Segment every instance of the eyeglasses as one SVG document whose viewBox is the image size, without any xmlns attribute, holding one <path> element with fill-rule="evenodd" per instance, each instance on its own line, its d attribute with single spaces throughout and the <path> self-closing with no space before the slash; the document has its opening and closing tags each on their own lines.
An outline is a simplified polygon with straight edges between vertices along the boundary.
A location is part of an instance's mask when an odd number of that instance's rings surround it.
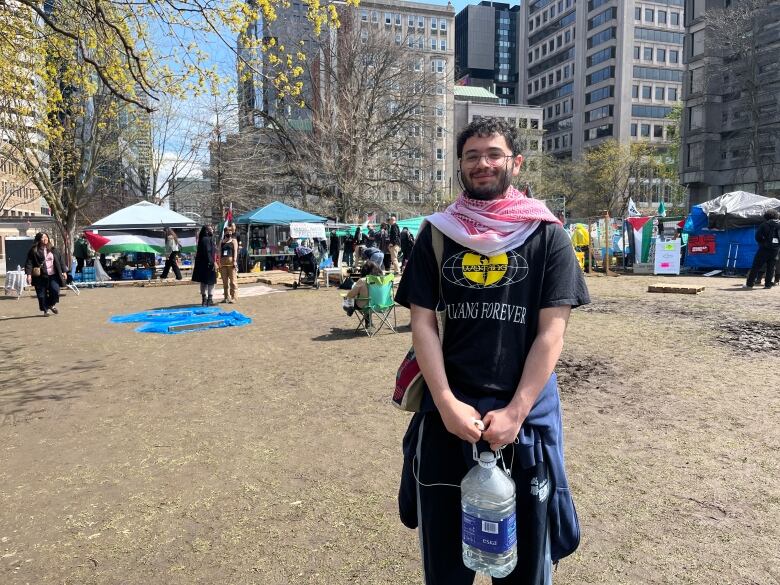
<svg viewBox="0 0 780 585">
<path fill-rule="evenodd" d="M 491 152 L 486 154 L 469 153 L 462 157 L 461 160 L 466 166 L 476 166 L 482 158 L 485 158 L 486 164 L 492 167 L 497 167 L 506 163 L 507 159 L 513 158 L 514 155 L 506 155 L 500 152 Z"/>
</svg>

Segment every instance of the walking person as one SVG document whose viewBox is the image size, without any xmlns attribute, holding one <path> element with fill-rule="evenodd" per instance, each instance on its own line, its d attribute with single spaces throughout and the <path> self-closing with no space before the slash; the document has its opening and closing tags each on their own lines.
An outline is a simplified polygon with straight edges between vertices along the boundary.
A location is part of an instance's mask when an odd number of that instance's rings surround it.
<svg viewBox="0 0 780 585">
<path fill-rule="evenodd" d="M 404 227 L 400 235 L 400 244 L 402 257 L 401 266 L 401 271 L 405 270 L 415 242 L 414 237 L 406 226 Z"/>
<path fill-rule="evenodd" d="M 397 218 L 395 215 L 391 215 L 389 219 L 388 231 L 390 262 L 390 269 L 396 274 L 401 274 L 401 269 L 398 258 L 399 251 L 401 250 L 401 233 L 398 225 L 397 224 Z"/>
<path fill-rule="evenodd" d="M 219 268 L 223 285 L 224 297 L 221 303 L 226 303 L 231 304 L 237 300 L 237 288 L 236 269 L 238 261 L 238 243 L 234 235 L 234 226 L 225 226 L 224 231 L 219 250 Z"/>
<path fill-rule="evenodd" d="M 764 214 L 764 221 L 756 231 L 755 238 L 759 246 L 747 277 L 747 281 L 743 288 L 752 289 L 758 275 L 763 267 L 764 273 L 764 289 L 771 289 L 774 285 L 774 277 L 775 267 L 780 251 L 780 212 L 775 209 L 769 209 Z"/>
<path fill-rule="evenodd" d="M 474 464 L 471 449 L 501 451 L 516 486 L 516 523 L 509 523 L 503 542 L 517 541 L 517 566 L 500 583 L 508 585 L 551 585 L 552 563 L 574 551 L 579 543 L 579 527 L 564 471 L 560 402 L 554 370 L 563 346 L 563 338 L 571 308 L 590 302 L 588 292 L 569 239 L 560 223 L 541 202 L 525 196 L 510 184 L 523 165 L 522 140 L 516 128 L 500 120 L 488 118 L 473 121 L 458 135 L 457 152 L 464 191 L 445 211 L 429 216 L 420 231 L 394 300 L 411 309 L 412 338 L 416 357 L 427 387 L 420 410 L 412 417 L 404 441 L 404 460 L 399 497 L 399 512 L 405 526 L 418 529 L 425 585 L 468 585 L 476 574 L 462 562 L 460 482 Z M 446 317 L 441 342 L 436 313 L 441 309 Z"/>
<path fill-rule="evenodd" d="M 354 260 L 354 236 L 347 231 L 344 237 L 343 246 L 343 264 L 347 266 L 348 268 L 353 266 Z"/>
<path fill-rule="evenodd" d="M 192 281 L 200 283 L 200 290 L 202 301 L 201 306 L 213 306 L 213 290 L 216 283 L 216 270 L 213 235 L 213 228 L 208 225 L 203 225 L 198 236 L 197 248 L 194 263 Z"/>
<path fill-rule="evenodd" d="M 84 233 L 82 231 L 74 244 L 74 253 L 77 263 L 75 273 L 81 273 L 88 259 L 92 257 L 92 251 Z"/>
<path fill-rule="evenodd" d="M 47 233 L 40 232 L 35 235 L 34 244 L 28 252 L 25 264 L 25 270 L 28 285 L 32 284 L 35 288 L 40 310 L 46 318 L 50 313 L 58 314 L 59 310 L 55 306 L 59 301 L 60 289 L 67 284 L 67 276 L 63 261 L 59 252 L 51 243 Z"/>
<path fill-rule="evenodd" d="M 339 256 L 341 248 L 340 240 L 335 229 L 330 231 L 329 248 L 329 254 L 332 260 L 333 267 L 339 267 Z"/>
<path fill-rule="evenodd" d="M 177 262 L 180 252 L 181 247 L 177 236 L 172 228 L 167 228 L 165 231 L 165 252 L 167 260 L 160 278 L 162 279 L 166 279 L 171 268 L 173 270 L 176 280 L 182 280 L 182 275 Z"/>
</svg>

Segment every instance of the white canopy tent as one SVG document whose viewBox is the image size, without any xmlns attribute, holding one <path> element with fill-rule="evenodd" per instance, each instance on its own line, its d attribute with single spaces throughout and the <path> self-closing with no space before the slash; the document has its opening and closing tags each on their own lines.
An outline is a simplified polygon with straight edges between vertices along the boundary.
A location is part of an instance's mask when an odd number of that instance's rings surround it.
<svg viewBox="0 0 780 585">
<path fill-rule="evenodd" d="M 187 228 L 194 229 L 198 227 L 196 222 L 189 218 L 176 212 L 147 201 L 142 201 L 118 211 L 103 218 L 86 228 L 91 231 L 105 230 L 147 229 L 168 227 L 178 229 Z"/>
</svg>

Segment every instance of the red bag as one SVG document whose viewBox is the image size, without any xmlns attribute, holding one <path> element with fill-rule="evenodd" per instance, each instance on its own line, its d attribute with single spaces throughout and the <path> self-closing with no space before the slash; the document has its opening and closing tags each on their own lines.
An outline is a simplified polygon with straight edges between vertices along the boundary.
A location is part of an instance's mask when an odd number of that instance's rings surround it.
<svg viewBox="0 0 780 585">
<path fill-rule="evenodd" d="M 416 358 L 413 346 L 407 353 L 400 366 L 397 372 L 395 389 L 392 397 L 392 401 L 394 405 L 402 410 L 413 412 L 418 412 L 420 408 L 425 387 L 425 383 L 418 363 Z"/>
<path fill-rule="evenodd" d="M 414 347 L 411 347 L 398 369 L 396 377 L 396 383 L 391 402 L 400 409 L 410 412 L 419 412 L 426 385 L 416 357 Z M 435 226 L 431 225 L 432 237 L 432 246 L 437 262 L 439 282 L 439 294 L 441 297 L 441 270 L 443 250 L 443 235 Z M 440 313 L 441 325 L 440 329 L 442 337 L 446 318 L 446 312 Z M 421 231 L 425 223 L 420 226 Z"/>
</svg>

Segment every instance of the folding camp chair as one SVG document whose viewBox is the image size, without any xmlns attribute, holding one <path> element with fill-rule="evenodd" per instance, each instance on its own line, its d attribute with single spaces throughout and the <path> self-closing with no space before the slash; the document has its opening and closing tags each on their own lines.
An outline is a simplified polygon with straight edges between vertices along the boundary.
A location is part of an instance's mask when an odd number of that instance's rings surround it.
<svg viewBox="0 0 780 585">
<path fill-rule="evenodd" d="M 370 275 L 365 278 L 368 289 L 368 298 L 358 297 L 357 301 L 367 301 L 366 307 L 356 309 L 354 313 L 358 318 L 359 322 L 355 331 L 363 330 L 370 337 L 375 336 L 385 325 L 395 334 L 397 325 L 393 292 L 394 275 L 392 273 L 382 276 L 376 276 Z M 392 325 L 389 319 L 391 314 L 393 319 Z"/>
</svg>

